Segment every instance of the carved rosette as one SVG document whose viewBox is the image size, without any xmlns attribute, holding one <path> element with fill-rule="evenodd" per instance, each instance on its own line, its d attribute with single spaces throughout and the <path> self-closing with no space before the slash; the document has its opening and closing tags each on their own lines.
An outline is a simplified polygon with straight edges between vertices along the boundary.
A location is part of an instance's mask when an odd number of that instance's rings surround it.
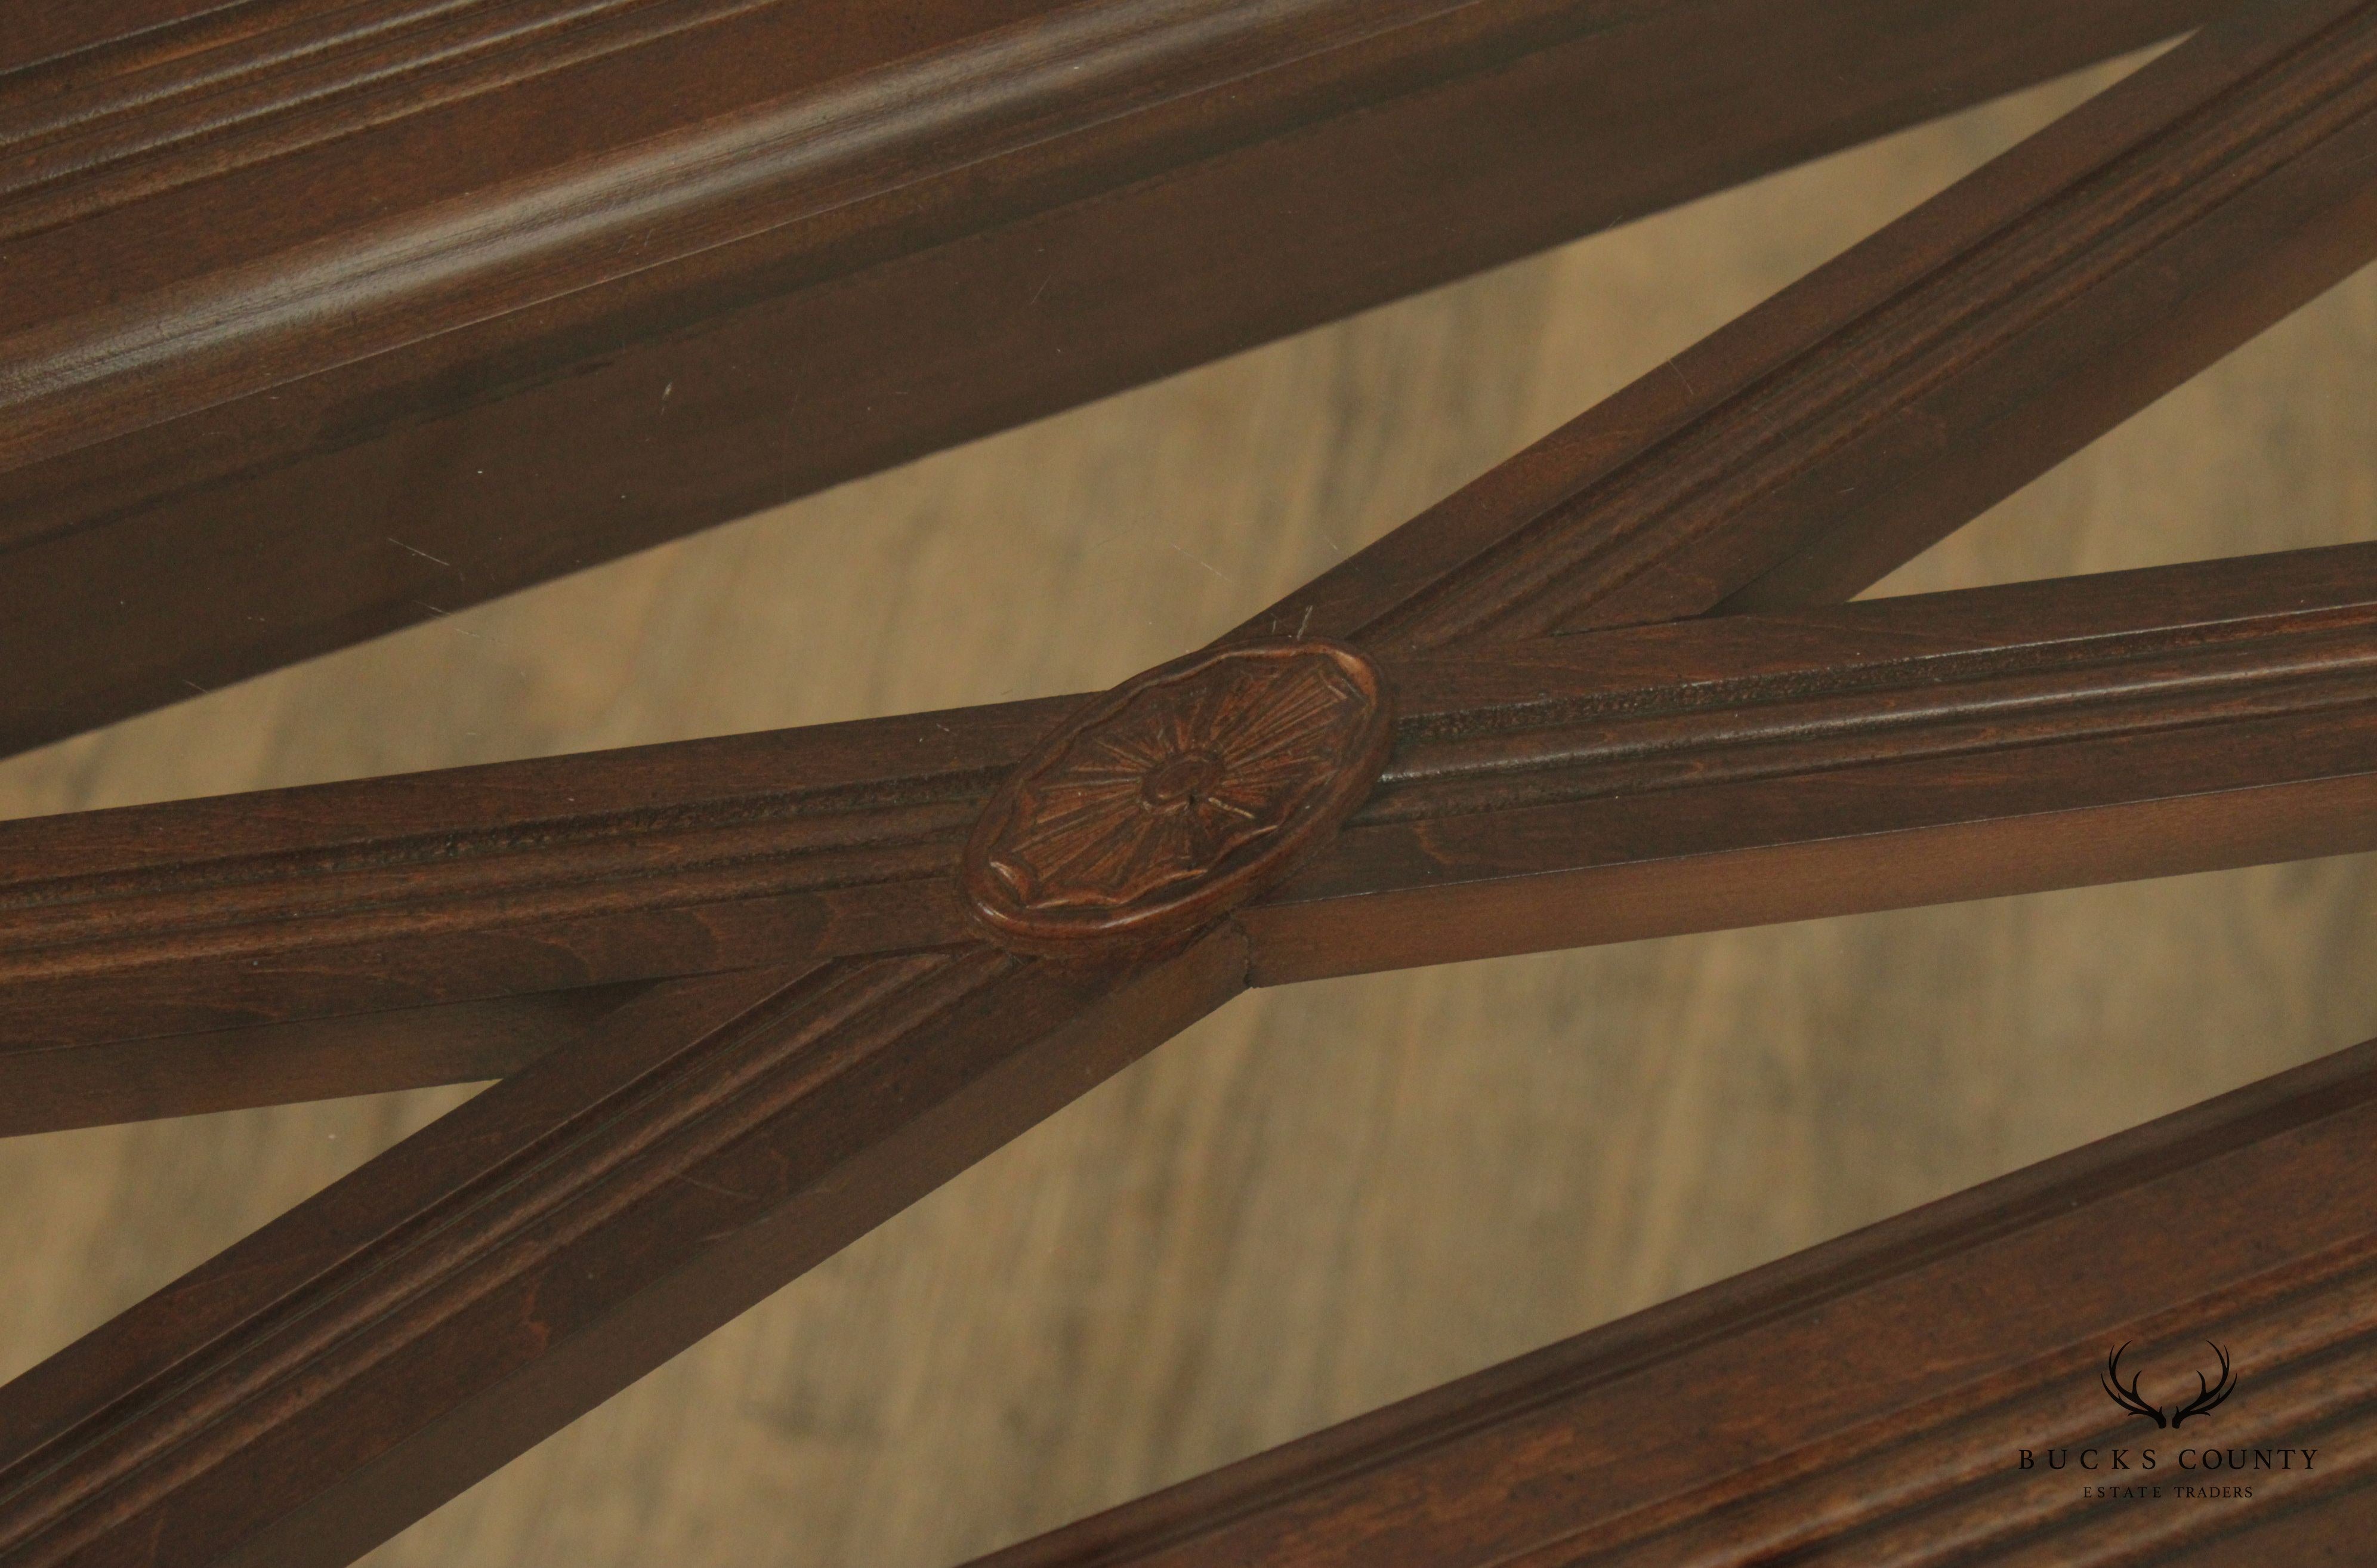
<svg viewBox="0 0 2377 1568">
<path fill-rule="evenodd" d="M 1152 947 L 1188 934 L 1277 878 L 1358 805 L 1375 782 L 1391 741 L 1390 715 L 1377 668 L 1355 648 L 1319 640 L 1249 643 L 1193 655 L 1148 672 L 1095 700 L 1025 760 L 989 802 L 962 856 L 962 885 L 974 914 L 1007 945 L 1046 955 L 1092 957 L 1112 950 Z"/>
</svg>

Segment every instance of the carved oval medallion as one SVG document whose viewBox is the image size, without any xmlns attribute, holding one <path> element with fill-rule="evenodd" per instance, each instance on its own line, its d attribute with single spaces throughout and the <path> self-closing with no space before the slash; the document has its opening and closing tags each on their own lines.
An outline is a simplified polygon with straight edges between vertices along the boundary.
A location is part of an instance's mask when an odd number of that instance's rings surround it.
<svg viewBox="0 0 2377 1568">
<path fill-rule="evenodd" d="M 988 803 L 962 856 L 962 885 L 974 912 L 1007 945 L 1054 956 L 1087 955 L 1112 946 L 1148 947 L 1192 931 L 1280 875 L 1328 834 L 1370 791 L 1391 742 L 1390 716 L 1376 666 L 1352 647 L 1319 640 L 1251 643 L 1192 655 L 1145 673 L 1093 702 L 1025 760 Z"/>
</svg>

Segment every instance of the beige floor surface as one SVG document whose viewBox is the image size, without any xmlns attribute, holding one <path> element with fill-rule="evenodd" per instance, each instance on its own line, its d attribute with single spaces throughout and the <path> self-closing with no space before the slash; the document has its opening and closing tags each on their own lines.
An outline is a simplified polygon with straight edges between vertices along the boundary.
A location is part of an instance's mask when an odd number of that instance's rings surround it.
<svg viewBox="0 0 2377 1568">
<path fill-rule="evenodd" d="M 1334 982 L 1245 998 L 383 1549 L 376 1568 L 654 1563 L 932 1568 L 1343 1418 L 2377 1032 L 2377 859 L 2363 857 Z M 1096 688 L 1195 644 L 1624 382 L 1943 184 L 2107 78 L 2097 72 L 560 583 L 0 765 L 0 815 L 21 815 Z M 1901 592 L 2371 537 L 2377 531 L 2377 277 L 2363 274 L 2004 505 L 1884 587 Z M 0 1373 L 14 1372 L 464 1096 L 456 1089 L 0 1142 Z"/>
</svg>

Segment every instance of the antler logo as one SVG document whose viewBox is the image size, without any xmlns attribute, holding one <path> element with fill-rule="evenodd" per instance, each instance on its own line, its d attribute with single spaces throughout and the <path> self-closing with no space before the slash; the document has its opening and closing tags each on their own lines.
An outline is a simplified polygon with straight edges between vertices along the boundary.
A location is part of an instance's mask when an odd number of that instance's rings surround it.
<svg viewBox="0 0 2377 1568">
<path fill-rule="evenodd" d="M 2106 1393 L 2121 1407 L 2152 1419 L 2157 1427 L 2176 1429 L 2189 1418 L 2209 1412 L 2231 1394 L 2236 1385 L 2228 1354 L 2221 1346 L 2206 1341 L 2218 1361 L 2218 1378 L 2207 1383 L 2202 1371 L 2198 1371 L 2199 1394 L 2167 1418 L 2161 1406 L 2144 1400 L 2138 1389 L 2138 1374 L 2133 1372 L 2128 1384 L 2121 1383 L 2119 1373 L 2120 1359 L 2131 1347 L 2127 1341 L 2110 1353 L 2100 1379 Z"/>
</svg>

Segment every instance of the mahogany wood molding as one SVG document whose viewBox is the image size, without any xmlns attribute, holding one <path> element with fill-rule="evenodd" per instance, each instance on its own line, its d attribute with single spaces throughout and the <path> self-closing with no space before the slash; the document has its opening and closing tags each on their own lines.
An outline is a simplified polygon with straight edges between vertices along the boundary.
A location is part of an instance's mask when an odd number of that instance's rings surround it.
<svg viewBox="0 0 2377 1568">
<path fill-rule="evenodd" d="M 2246 5 L 1320 578 L 1248 626 L 1254 636 L 1301 628 L 1382 650 L 1439 645 L 1850 596 L 2377 256 L 2377 197 L 2365 174 L 2377 150 L 2377 22 L 2363 8 L 2309 0 Z"/>
<path fill-rule="evenodd" d="M 622 1009 L 582 1042 L 505 1080 L 0 1391 L 0 1560 L 11 1563 L 342 1564 L 706 1334 L 1192 1022 L 1243 984 L 1241 943 L 1225 929 L 1152 971 L 1073 975 L 988 947 L 736 974 L 662 987 Z"/>
<path fill-rule="evenodd" d="M 1370 801 L 1289 882 L 1236 911 L 1255 984 L 2252 863 L 2377 844 L 2377 545 L 1567 636 L 1385 666 L 1385 689 L 1400 713 L 1392 752 Z M 0 1126 L 19 1130 L 495 1074 L 609 1005 L 611 987 L 712 972 L 959 945 L 976 934 L 957 891 L 959 856 L 998 777 L 1079 701 L 1060 700 L 0 824 Z M 302 1075 L 270 1070 L 293 1052 L 314 1064 Z"/>
<path fill-rule="evenodd" d="M 2377 548 L 2348 546 L 2206 564 L 1538 640 L 1437 661 L 1392 664 L 1404 736 L 1371 801 L 1310 868 L 1236 916 L 1252 943 L 1257 984 L 2117 880 L 2377 846 L 2377 605 L 2347 603 L 2377 590 Z"/>
<path fill-rule="evenodd" d="M 950 0 L 890 8 L 846 0 L 244 1 L 225 6 L 113 0 L 25 11 L 0 43 L 0 748 L 36 744 L 549 577 L 1404 293 L 2181 30 L 2213 12 L 2212 0 L 2001 1 L 1916 10 L 1883 0 Z"/>
<path fill-rule="evenodd" d="M 339 1563 L 365 1550 L 1251 983 L 2359 848 L 2377 842 L 2377 545 L 1824 607 L 2377 246 L 2377 0 L 2261 0 L 1217 646 L 1108 694 L 0 825 L 0 1094 L 18 1128 L 504 1072 L 504 1082 L 0 1391 L 0 1556 L 11 1568 Z M 787 467 L 777 393 L 811 373 L 779 306 L 886 322 L 902 300 L 983 314 L 959 279 L 1054 222 L 1153 213 L 1283 163 L 1411 189 L 1385 149 L 1458 104 L 1524 105 L 1546 80 L 1602 81 L 1643 126 L 1624 52 L 1698 37 L 1695 70 L 1748 69 L 1738 46 L 1927 48 L 2016 15 L 1692 5 L 1110 4 L 848 23 L 806 92 L 751 90 L 712 115 L 550 163 L 528 117 L 512 127 L 553 224 L 477 229 L 526 199 L 396 201 L 366 233 L 302 176 L 474 114 L 526 114 L 554 85 L 789 24 L 784 6 L 592 5 L 587 10 L 254 0 L 96 40 L 47 22 L 1 87 L 0 128 L 27 152 L 8 263 L 167 222 L 251 181 L 259 219 L 328 228 L 185 280 L 64 269 L 55 310 L 14 324 L 50 381 L 20 380 L 26 497 L 122 496 L 109 521 L 25 517 L 7 592 L 43 602 L 156 581 L 203 598 L 205 569 L 143 543 L 139 485 L 221 461 L 195 488 L 291 542 L 292 601 L 354 631 L 375 601 L 324 561 L 353 520 L 255 505 L 285 480 L 376 506 L 372 462 L 557 461 L 536 420 L 574 421 L 602 485 L 663 452 L 689 508 Z M 2208 1430 L 2324 1454 L 2229 1515 L 2157 1515 L 2196 1550 L 2229 1526 L 2302 1550 L 2365 1525 L 2377 1308 L 2366 1151 L 2377 1123 L 2377 1047 L 2364 1047 L 1022 1550 L 1017 1562 L 2091 1562 L 2178 1549 L 2014 1467 L 2007 1445 L 2082 1447 L 2143 1418 L 2105 1402 L 2093 1371 L 2117 1335 L 2152 1366 L 2198 1335 L 2236 1345 L 2244 1388 Z M 1035 956 L 989 940 L 966 862 L 1033 892 L 1191 910 L 1164 946 Z M 1261 775 L 1281 736 L 1324 762 L 1141 867 L 1130 817 L 1079 859 L 1045 854 L 1054 779 L 1085 809 L 1119 780 L 1151 819 Z M 1264 688 L 1250 750 L 1207 745 L 1220 680 L 1111 777 L 1073 764 L 1181 674 L 1324 659 L 1353 685 Z M 745 367 L 684 443 L 623 441 L 593 413 L 706 353 Z M 1106 308 L 1239 333 L 1305 286 L 1171 317 L 1122 257 Z M 136 319 L 177 287 L 218 305 L 269 272 L 289 285 L 257 315 Z M 922 365 L 931 311 L 868 348 L 894 378 Z M 86 167 L 131 194 L 47 228 Z M 1770 146 L 1718 116 L 1684 159 Z M 155 349 L 160 420 L 116 396 Z M 233 644 L 161 614 L 152 652 L 194 630 L 202 657 Z M 528 507 L 515 565 L 565 536 Z M 1020 397 L 985 361 L 950 396 Z M 250 331 L 294 378 L 246 383 Z M 108 641 L 83 692 L 132 690 Z M 245 545 L 210 563 L 278 592 Z M 495 514 L 441 511 L 468 542 Z"/>
<path fill-rule="evenodd" d="M 974 935 L 954 892 L 955 847 L 1000 776 L 1075 704 L 1060 698 L 971 710 L 1 823 L 7 979 L 0 984 L 0 1035 L 21 1051 L 151 1035 L 269 1025 L 330 1013 L 384 1011 L 854 954 L 959 944 Z"/>
<path fill-rule="evenodd" d="M 2370 1043 L 2122 1133 L 980 1561 L 979 1568 L 1714 1568 L 1778 1563 L 2061 1565 L 2296 1563 L 2359 1562 L 2377 1510 L 2377 1173 L 2365 1155 L 2377 1131 L 2377 1043 Z M 2114 1404 L 2098 1381 L 2108 1353 L 2127 1343 L 2150 1398 L 2195 1393 L 2190 1371 L 2214 1369 L 2207 1338 L 2232 1353 L 2236 1392 L 2210 1413 L 2167 1430 Z M 2161 1499 L 2096 1500 L 2081 1489 L 2144 1481 L 2167 1489 Z M 2234 1484 L 2252 1496 L 2189 1500 L 2170 1488 Z M 2181 1469 L 2186 1448 L 2222 1450 L 2223 1470 Z"/>
<path fill-rule="evenodd" d="M 63 1049 L 12 1049 L 0 1071 L 0 1137 L 505 1077 L 557 1047 L 579 1039 L 613 1010 L 646 988 L 630 982 L 374 1011 L 326 1015 L 180 1035 L 110 1039 Z"/>
</svg>

